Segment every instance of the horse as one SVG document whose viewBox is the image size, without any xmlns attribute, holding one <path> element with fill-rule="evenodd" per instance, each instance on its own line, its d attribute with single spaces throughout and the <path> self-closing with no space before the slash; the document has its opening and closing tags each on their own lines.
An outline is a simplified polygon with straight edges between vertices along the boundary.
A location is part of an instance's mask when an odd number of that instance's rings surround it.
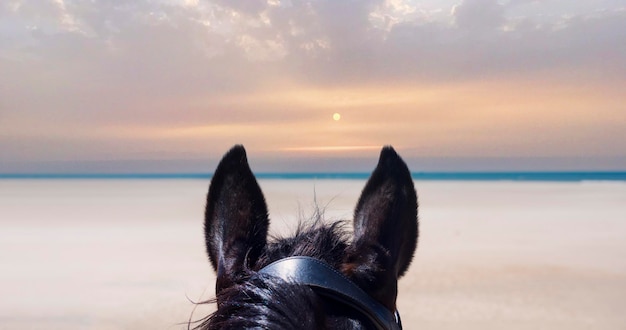
<svg viewBox="0 0 626 330">
<path fill-rule="evenodd" d="M 347 221 L 325 223 L 319 216 L 308 223 L 301 222 L 293 236 L 285 238 L 268 237 L 269 217 L 264 195 L 248 163 L 245 148 L 237 144 L 223 156 L 214 173 L 209 188 L 206 202 L 204 228 L 206 248 L 211 266 L 217 275 L 215 297 L 209 303 L 217 303 L 216 312 L 196 322 L 198 329 L 401 329 L 402 325 L 396 306 L 399 279 L 407 272 L 417 246 L 418 235 L 417 196 L 408 167 L 391 145 L 381 149 L 378 163 L 364 187 L 356 205 L 351 231 Z"/>
</svg>

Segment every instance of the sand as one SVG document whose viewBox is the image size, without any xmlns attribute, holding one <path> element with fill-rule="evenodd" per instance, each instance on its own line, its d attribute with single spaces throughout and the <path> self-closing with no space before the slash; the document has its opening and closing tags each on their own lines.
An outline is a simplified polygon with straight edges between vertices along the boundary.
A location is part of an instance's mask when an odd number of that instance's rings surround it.
<svg viewBox="0 0 626 330">
<path fill-rule="evenodd" d="M 626 329 L 626 182 L 448 182 L 424 181 L 416 183 L 420 200 L 421 233 L 418 250 L 408 274 L 400 282 L 398 305 L 407 329 Z M 0 180 L 0 329 L 184 329 L 194 307 L 189 301 L 207 299 L 213 296 L 214 277 L 205 254 L 202 229 L 203 206 L 208 182 L 199 180 Z M 326 205 L 326 216 L 333 219 L 349 218 L 364 181 L 296 181 L 262 180 L 261 184 L 269 204 L 273 232 L 287 232 L 294 226 L 299 212 L 310 213 L 314 192 L 319 205 Z M 207 306 L 196 309 L 193 319 L 207 314 Z"/>
</svg>

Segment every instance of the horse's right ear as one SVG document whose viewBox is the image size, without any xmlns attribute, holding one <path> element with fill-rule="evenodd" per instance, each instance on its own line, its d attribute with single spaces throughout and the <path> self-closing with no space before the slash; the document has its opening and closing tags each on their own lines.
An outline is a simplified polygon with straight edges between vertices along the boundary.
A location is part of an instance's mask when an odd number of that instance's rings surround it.
<svg viewBox="0 0 626 330">
<path fill-rule="evenodd" d="M 265 246 L 269 223 L 267 208 L 262 192 L 248 164 L 245 149 L 240 144 L 232 148 L 221 160 L 212 178 L 207 198 L 204 227 L 206 246 L 212 266 L 217 273 L 216 293 L 232 285 L 234 276 L 255 263 Z"/>
</svg>

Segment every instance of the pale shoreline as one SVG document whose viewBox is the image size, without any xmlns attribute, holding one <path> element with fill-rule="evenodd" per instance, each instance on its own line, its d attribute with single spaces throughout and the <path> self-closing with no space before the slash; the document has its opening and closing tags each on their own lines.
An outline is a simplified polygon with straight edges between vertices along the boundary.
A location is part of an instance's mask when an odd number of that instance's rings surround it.
<svg viewBox="0 0 626 330">
<path fill-rule="evenodd" d="M 499 182 L 417 181 L 420 209 L 420 239 L 417 253 L 407 276 L 401 280 L 398 304 L 406 329 L 617 329 L 626 327 L 626 233 L 626 182 Z M 198 180 L 51 180 L 0 180 L 0 263 L 3 267 L 0 276 L 0 329 L 122 329 L 139 328 L 184 329 L 194 306 L 186 299 L 199 300 L 211 298 L 214 278 L 205 255 L 202 228 L 202 215 L 208 181 Z M 286 233 L 295 226 L 299 211 L 310 215 L 315 194 L 318 204 L 325 207 L 329 219 L 349 219 L 364 180 L 259 180 L 268 202 L 274 232 Z M 194 318 L 204 316 L 207 308 L 198 308 Z"/>
</svg>

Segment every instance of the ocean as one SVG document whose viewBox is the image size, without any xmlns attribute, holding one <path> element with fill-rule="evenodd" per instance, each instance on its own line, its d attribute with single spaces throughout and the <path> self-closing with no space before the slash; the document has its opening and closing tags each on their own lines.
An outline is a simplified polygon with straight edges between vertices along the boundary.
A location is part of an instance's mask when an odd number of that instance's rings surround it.
<svg viewBox="0 0 626 330">
<path fill-rule="evenodd" d="M 626 181 L 626 172 L 618 171 L 595 172 L 591 171 L 579 171 L 575 172 L 412 172 L 413 180 L 470 181 L 570 181 Z M 212 173 L 0 173 L 0 179 L 151 179 L 211 179 Z M 359 172 L 285 172 L 281 173 L 273 172 L 271 173 L 255 173 L 256 177 L 260 179 L 299 180 L 323 179 L 350 180 L 363 180 L 368 178 L 371 173 Z"/>
</svg>

